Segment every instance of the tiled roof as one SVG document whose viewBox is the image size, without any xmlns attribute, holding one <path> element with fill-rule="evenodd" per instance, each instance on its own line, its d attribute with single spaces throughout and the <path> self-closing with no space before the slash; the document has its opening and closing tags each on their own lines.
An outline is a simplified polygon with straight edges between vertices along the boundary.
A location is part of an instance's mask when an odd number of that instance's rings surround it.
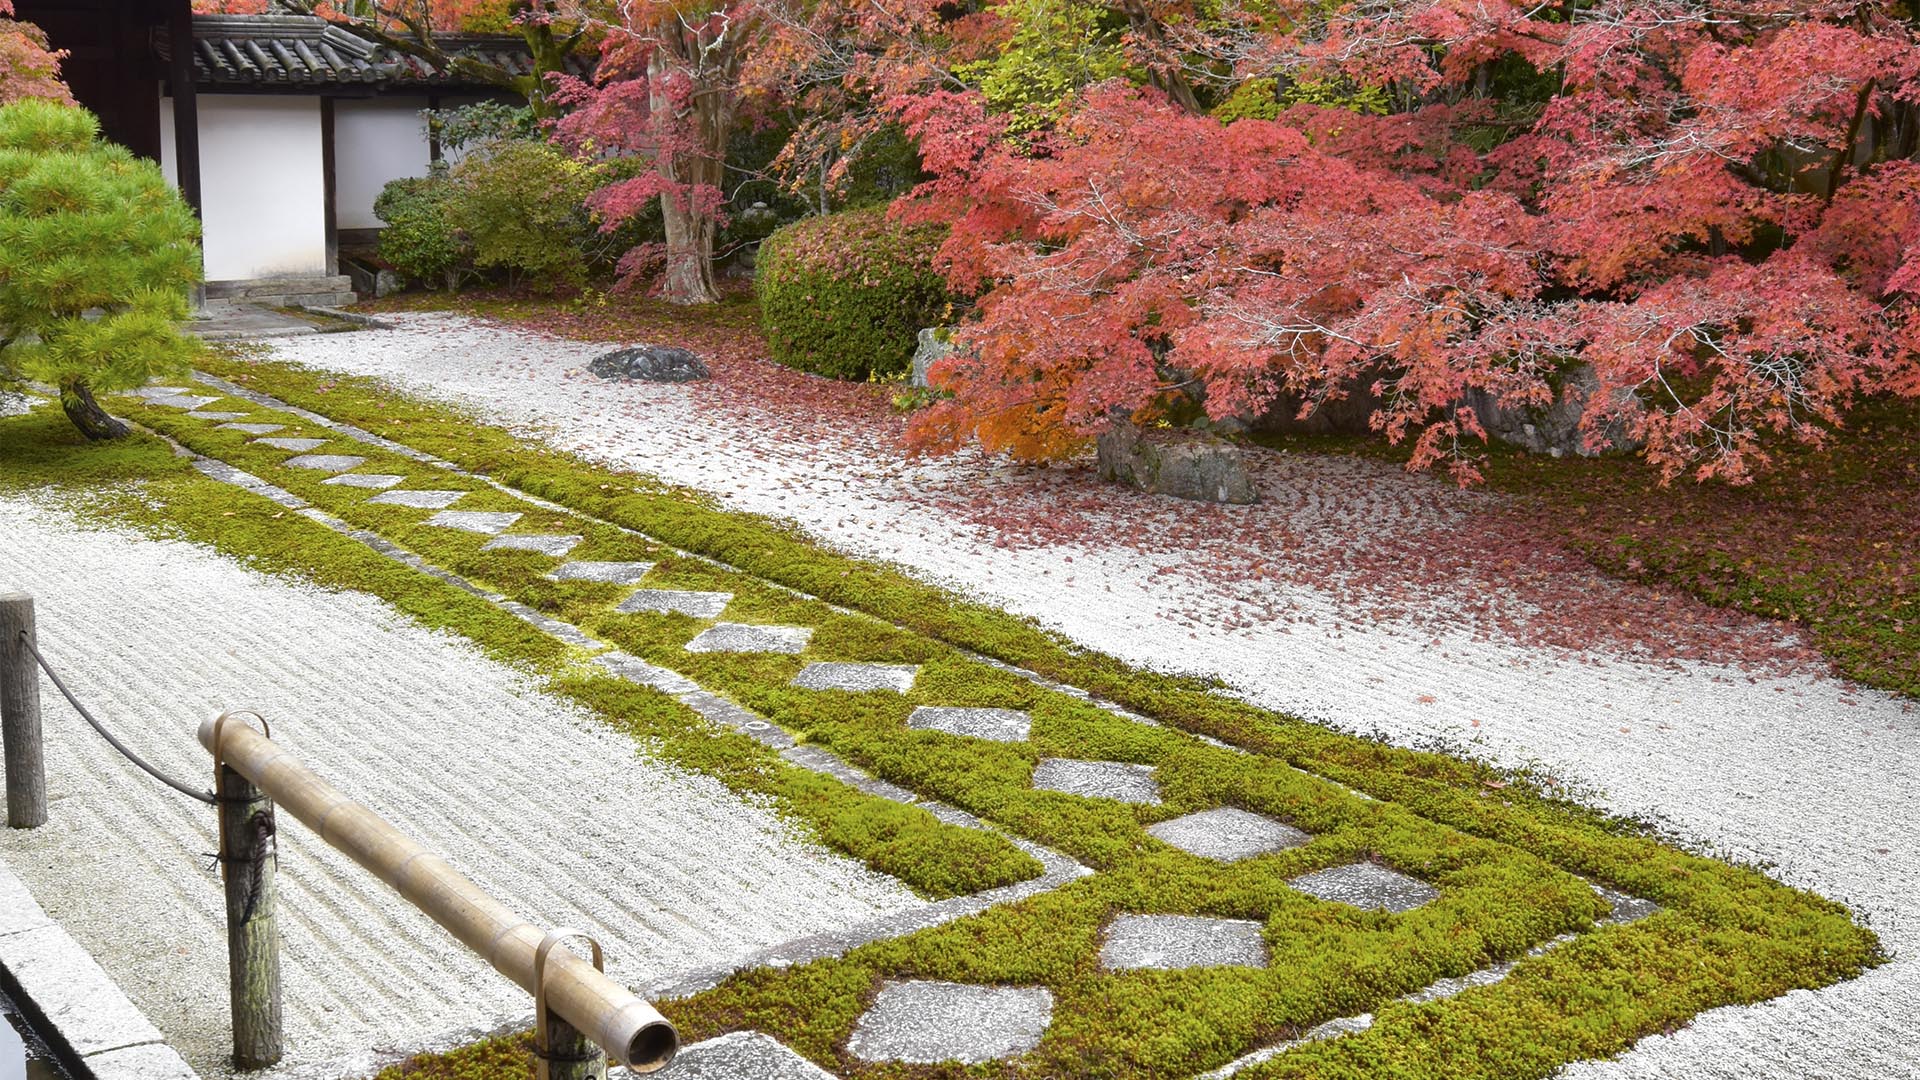
<svg viewBox="0 0 1920 1080">
<path fill-rule="evenodd" d="M 204 86 L 274 88 L 402 84 L 410 86 L 442 86 L 468 83 L 468 79 L 442 74 L 422 60 L 372 43 L 316 17 L 285 15 L 212 15 L 193 18 L 197 81 Z M 522 40 L 506 36 L 439 35 L 435 43 L 450 54 L 469 57 L 502 68 L 514 75 L 532 74 L 533 61 Z M 165 56 L 166 40 L 157 43 Z"/>
</svg>

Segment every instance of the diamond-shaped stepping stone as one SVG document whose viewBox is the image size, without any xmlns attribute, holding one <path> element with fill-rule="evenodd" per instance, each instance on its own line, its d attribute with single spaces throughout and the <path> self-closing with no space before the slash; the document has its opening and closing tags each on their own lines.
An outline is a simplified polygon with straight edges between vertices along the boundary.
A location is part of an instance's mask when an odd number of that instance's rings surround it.
<svg viewBox="0 0 1920 1080">
<path fill-rule="evenodd" d="M 719 623 L 702 632 L 686 645 L 686 650 L 692 652 L 755 652 L 796 654 L 804 651 L 811 637 L 812 629 L 803 627 L 755 625 L 731 623 Z"/>
<path fill-rule="evenodd" d="M 1161 802 L 1159 787 L 1152 766 L 1117 762 L 1046 758 L 1038 763 L 1032 775 L 1032 786 L 1037 789 L 1139 804 L 1157 804 Z"/>
<path fill-rule="evenodd" d="M 287 437 L 270 437 L 251 440 L 255 444 L 295 452 L 304 452 L 314 450 L 326 444 L 329 440 L 322 438 Z"/>
<path fill-rule="evenodd" d="M 873 691 L 882 690 L 904 693 L 911 689 L 918 670 L 917 665 L 834 662 L 820 662 L 807 665 L 792 681 L 791 685 L 799 688 L 819 690 Z"/>
<path fill-rule="evenodd" d="M 648 589 L 640 589 L 618 604 L 615 610 L 622 613 L 676 613 L 702 619 L 717 618 L 731 601 L 733 593 Z"/>
<path fill-rule="evenodd" d="M 377 490 L 391 488 L 405 481 L 405 477 L 389 474 L 356 474 L 348 473 L 327 478 L 320 483 L 334 485 Z"/>
<path fill-rule="evenodd" d="M 655 565 L 650 562 L 606 562 L 578 561 L 564 564 L 547 576 L 556 581 L 592 581 L 626 585 L 638 583 Z"/>
<path fill-rule="evenodd" d="M 1000 708 L 979 708 L 940 706 L 919 706 L 908 718 L 909 728 L 939 731 L 953 735 L 1005 742 L 1020 742 L 1029 737 L 1031 723 L 1029 714 L 1024 711 Z"/>
<path fill-rule="evenodd" d="M 357 467 L 365 462 L 365 457 L 349 455 L 316 454 L 293 457 L 285 460 L 282 464 L 289 467 L 310 469 L 331 472 L 344 472 Z"/>
<path fill-rule="evenodd" d="M 1117 916 L 1109 926 L 1101 952 L 1102 966 L 1110 970 L 1165 969 L 1224 966 L 1266 967 L 1267 958 L 1258 921 L 1179 915 L 1121 915 Z"/>
<path fill-rule="evenodd" d="M 682 1047 L 673 1059 L 671 1073 L 675 1080 L 835 1080 L 832 1074 L 809 1061 L 771 1036 L 754 1030 L 732 1033 Z"/>
<path fill-rule="evenodd" d="M 389 490 L 368 499 L 369 503 L 400 506 L 422 509 L 444 509 L 466 496 L 469 492 L 446 490 Z"/>
<path fill-rule="evenodd" d="M 285 425 L 269 423 L 246 423 L 230 422 L 217 425 L 216 430 L 232 430 L 251 435 L 265 435 L 283 429 Z M 239 417 L 246 414 L 233 414 Z"/>
<path fill-rule="evenodd" d="M 1383 910 L 1396 914 L 1415 909 L 1437 898 L 1440 892 L 1427 883 L 1375 863 L 1362 861 L 1335 867 L 1297 878 L 1288 883 L 1294 888 L 1322 900 L 1342 903 L 1369 910 Z"/>
<path fill-rule="evenodd" d="M 217 411 L 208 411 L 194 410 L 187 414 L 189 418 L 210 421 L 230 421 L 239 420 L 249 414 L 245 412 Z"/>
<path fill-rule="evenodd" d="M 1018 1055 L 1036 1046 L 1050 1022 L 1053 1005 L 1052 993 L 1042 987 L 991 987 L 932 981 L 889 981 L 884 983 L 872 1006 L 860 1018 L 847 1044 L 848 1051 L 862 1060 L 932 1064 L 949 1061 L 972 1064 Z"/>
<path fill-rule="evenodd" d="M 1660 908 L 1656 902 L 1595 884 L 1591 887 L 1603 899 L 1609 903 L 1610 911 L 1603 924 L 1615 925 L 1633 922 L 1658 912 Z"/>
<path fill-rule="evenodd" d="M 132 396 L 150 399 L 154 398 L 180 396 L 187 393 L 188 388 L 168 386 L 146 386 L 127 392 Z"/>
<path fill-rule="evenodd" d="M 481 550 L 512 550 L 531 551 L 555 557 L 562 557 L 583 541 L 583 537 L 576 535 L 502 534 L 483 545 Z"/>
<path fill-rule="evenodd" d="M 523 514 L 516 512 L 499 512 L 443 510 L 426 520 L 426 524 L 486 535 L 496 535 L 511 527 Z"/>
<path fill-rule="evenodd" d="M 196 396 L 184 394 L 148 396 L 147 401 L 151 404 L 160 405 L 190 410 L 195 410 L 220 400 L 218 396 Z"/>
<path fill-rule="evenodd" d="M 1158 839 L 1195 855 L 1223 862 L 1231 862 L 1307 843 L 1310 838 L 1306 833 L 1271 818 L 1234 807 L 1221 807 L 1157 823 L 1146 830 Z"/>
</svg>

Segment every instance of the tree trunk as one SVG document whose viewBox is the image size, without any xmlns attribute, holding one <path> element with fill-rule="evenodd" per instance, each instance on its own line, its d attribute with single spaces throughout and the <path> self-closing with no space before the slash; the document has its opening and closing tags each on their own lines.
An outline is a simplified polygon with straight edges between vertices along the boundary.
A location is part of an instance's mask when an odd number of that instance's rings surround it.
<svg viewBox="0 0 1920 1080">
<path fill-rule="evenodd" d="M 722 189 L 730 112 L 723 88 L 698 87 L 676 121 L 686 124 L 688 139 L 666 140 L 657 165 L 666 188 L 661 197 L 667 254 L 661 294 L 669 302 L 689 305 L 719 302 L 719 294 L 713 274 L 713 255 L 718 227 L 714 201 Z M 681 112 L 663 89 L 667 82 L 671 60 L 658 48 L 650 60 L 651 107 L 662 114 Z"/>
<path fill-rule="evenodd" d="M 110 440 L 126 436 L 129 431 L 125 424 L 109 415 L 95 400 L 89 387 L 84 379 L 72 378 L 60 382 L 61 401 L 64 412 L 86 438 L 92 441 Z"/>
</svg>

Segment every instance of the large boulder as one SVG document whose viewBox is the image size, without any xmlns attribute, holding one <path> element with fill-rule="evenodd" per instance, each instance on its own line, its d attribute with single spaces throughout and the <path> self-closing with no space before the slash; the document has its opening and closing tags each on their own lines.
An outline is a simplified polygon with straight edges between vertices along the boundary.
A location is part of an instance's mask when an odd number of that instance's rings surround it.
<svg viewBox="0 0 1920 1080">
<path fill-rule="evenodd" d="M 1537 453 L 1558 457 L 1571 455 L 1590 456 L 1613 449 L 1633 449 L 1635 445 L 1620 422 L 1611 425 L 1600 433 L 1598 445 L 1590 448 L 1579 424 L 1591 398 L 1601 384 L 1591 364 L 1572 365 L 1561 377 L 1552 404 L 1534 407 L 1502 405 L 1491 393 L 1476 389 L 1468 390 L 1465 403 L 1472 408 L 1489 437 Z M 1630 390 L 1616 390 L 1622 402 L 1631 397 Z"/>
<path fill-rule="evenodd" d="M 693 353 L 677 346 L 643 345 L 602 354 L 590 363 L 589 370 L 600 378 L 664 382 L 683 382 L 704 379 L 709 375 L 708 367 Z"/>
<path fill-rule="evenodd" d="M 916 351 L 910 361 L 909 385 L 920 388 L 929 387 L 928 372 L 933 364 L 953 354 L 957 347 L 951 340 L 951 327 L 932 327 L 919 330 Z"/>
<path fill-rule="evenodd" d="M 1129 484 L 1141 490 L 1188 500 L 1246 505 L 1258 499 L 1239 447 L 1202 432 L 1158 429 L 1146 433 L 1132 423 L 1117 422 L 1098 438 L 1097 447 L 1097 470 L 1103 479 Z"/>
</svg>

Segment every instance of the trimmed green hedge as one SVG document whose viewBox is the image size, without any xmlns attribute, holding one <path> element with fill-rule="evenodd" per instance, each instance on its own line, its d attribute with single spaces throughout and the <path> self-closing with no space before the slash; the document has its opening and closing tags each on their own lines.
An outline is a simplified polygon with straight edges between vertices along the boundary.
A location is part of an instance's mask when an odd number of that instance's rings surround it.
<svg viewBox="0 0 1920 1080">
<path fill-rule="evenodd" d="M 950 294 L 931 262 L 943 238 L 943 229 L 930 226 L 903 226 L 888 220 L 883 206 L 803 219 L 774 233 L 760 247 L 755 282 L 772 359 L 787 366 L 834 378 L 858 380 L 899 375 L 908 369 L 920 328 L 947 322 Z"/>
</svg>

